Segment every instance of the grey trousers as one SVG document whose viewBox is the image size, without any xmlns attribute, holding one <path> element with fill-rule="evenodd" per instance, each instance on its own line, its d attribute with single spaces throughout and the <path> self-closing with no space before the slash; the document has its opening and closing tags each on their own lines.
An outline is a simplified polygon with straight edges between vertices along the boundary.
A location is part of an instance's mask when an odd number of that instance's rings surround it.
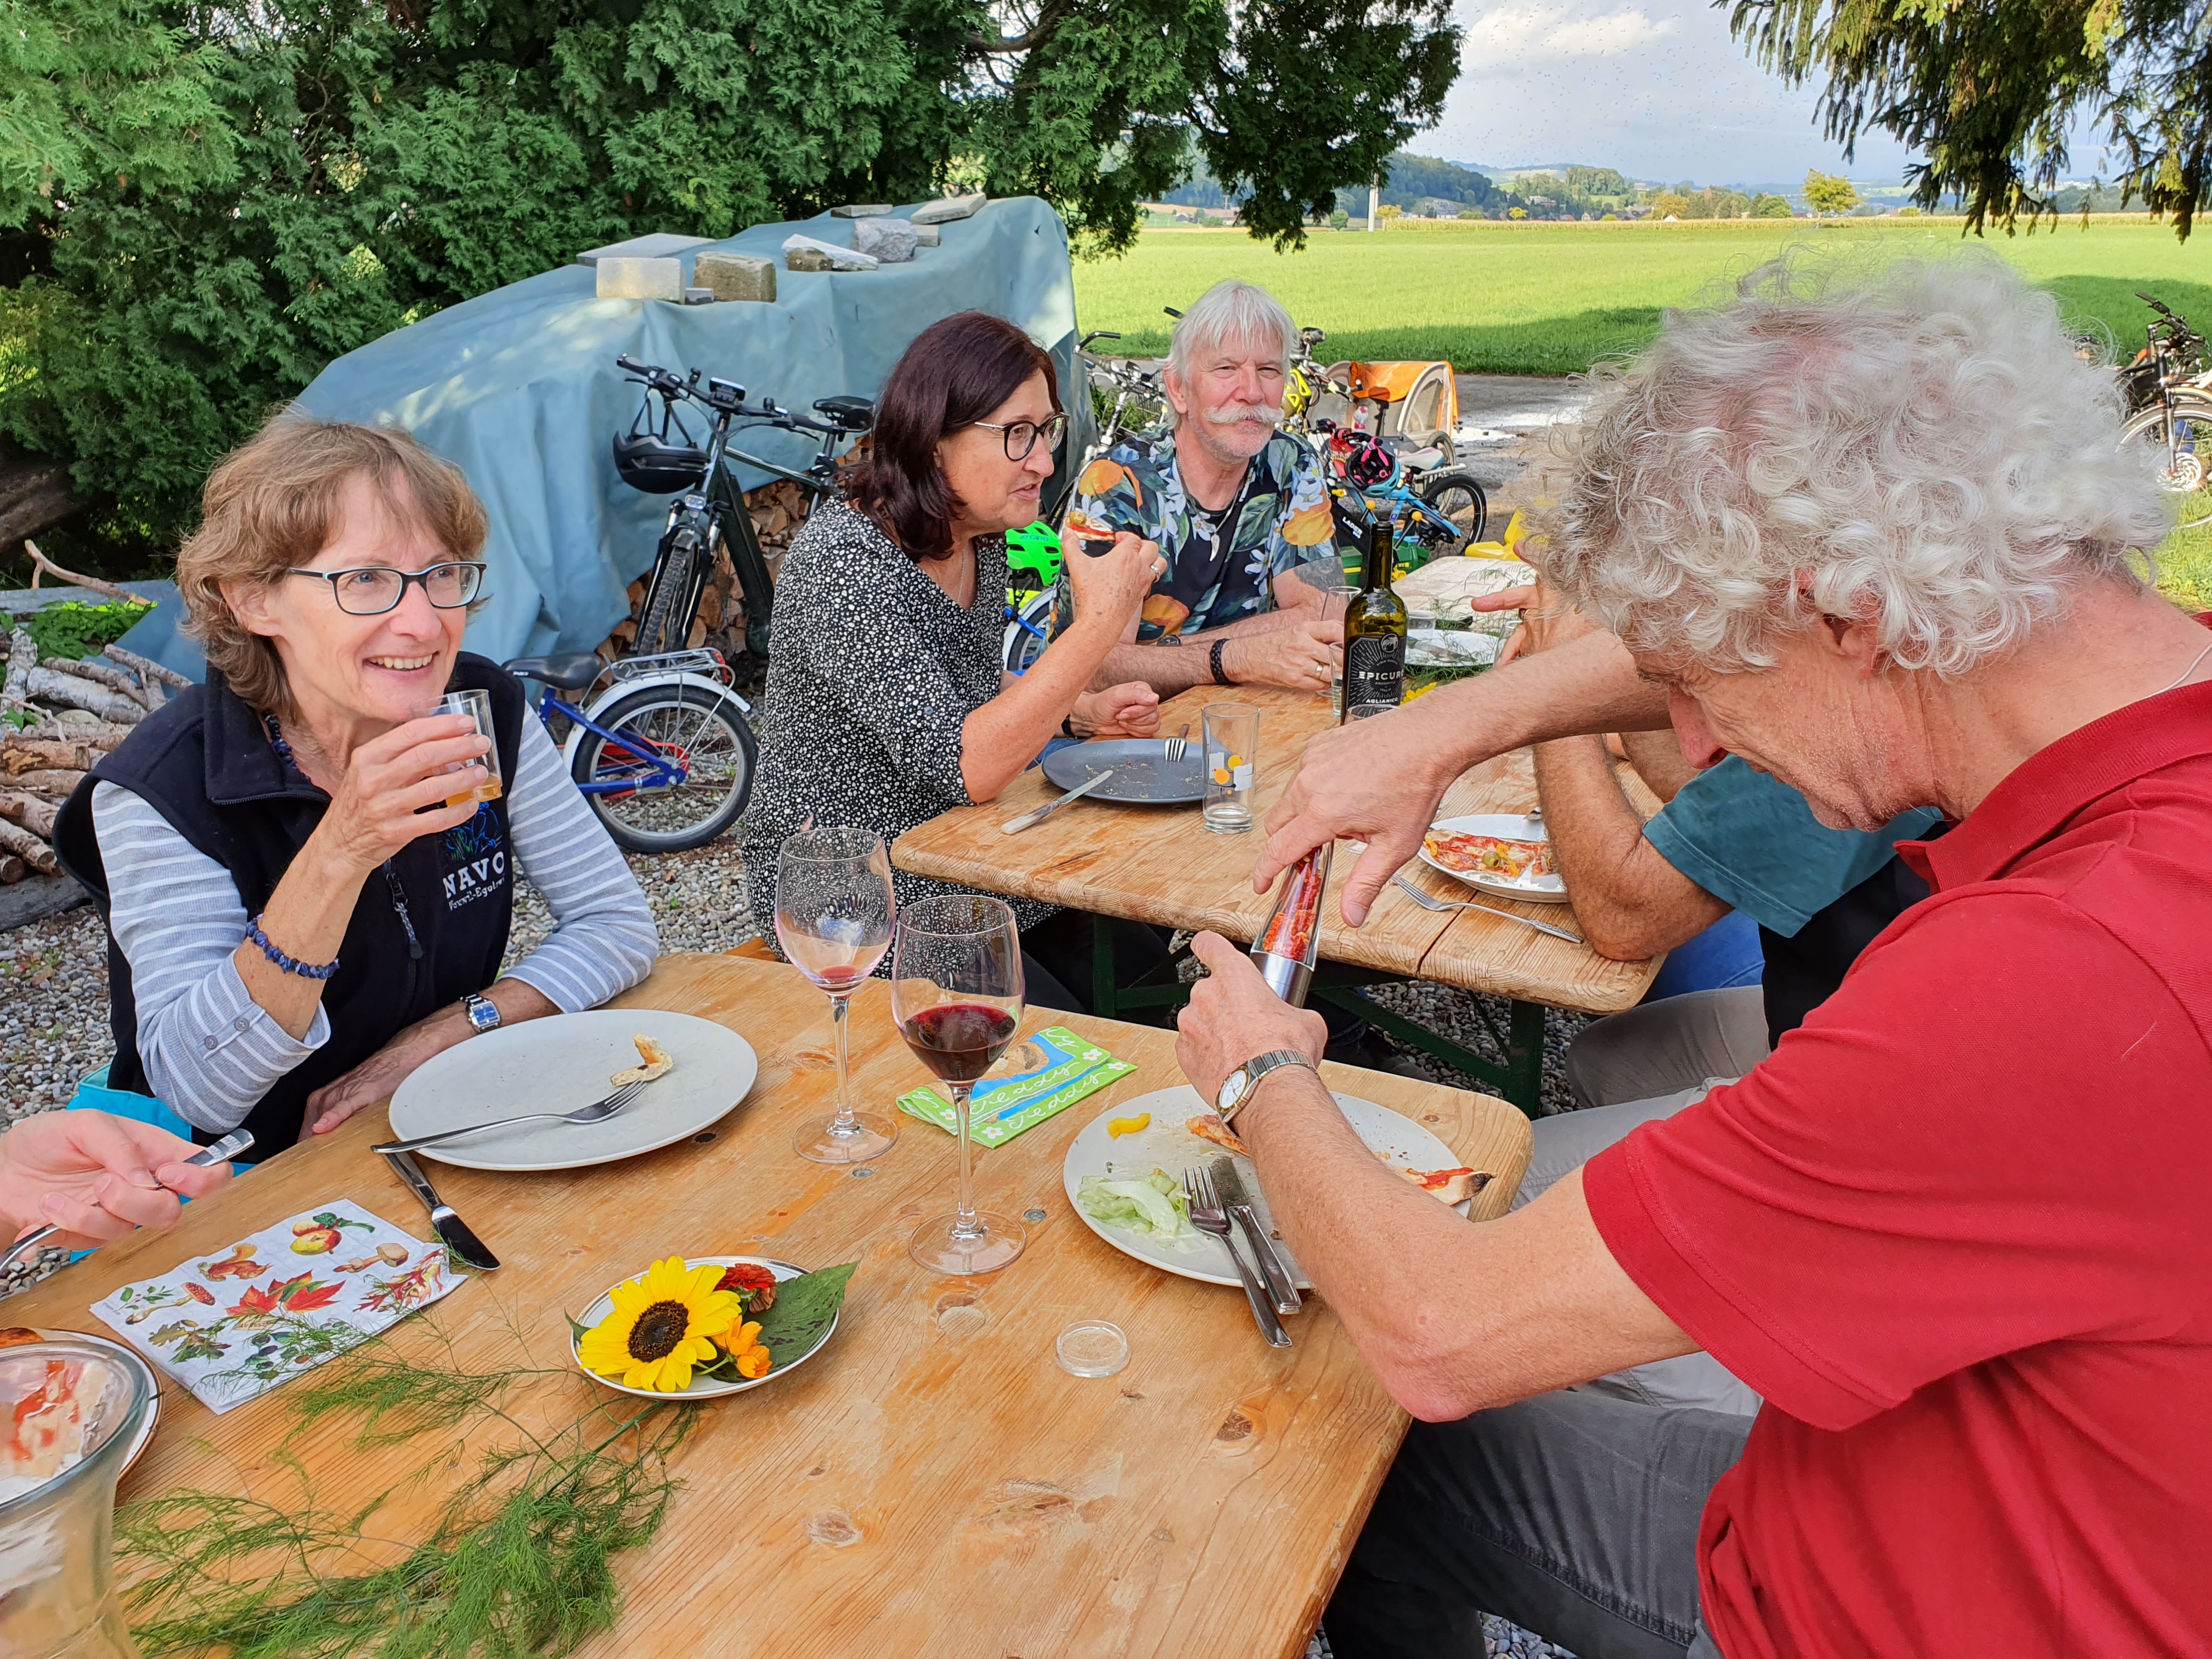
<svg viewBox="0 0 2212 1659">
<path fill-rule="evenodd" d="M 1566 1076 L 1582 1109 L 1536 1120 L 1531 1164 L 1513 1203 L 1520 1207 L 1644 1122 L 1666 1117 L 1698 1099 L 1714 1085 L 1739 1078 L 1767 1055 L 1766 1029 L 1762 995 L 1756 987 L 1694 993 L 1640 1006 L 1588 1026 L 1575 1040 L 1566 1054 Z M 1760 1397 L 1708 1355 L 1701 1352 L 1642 1364 L 1577 1386 L 1577 1391 L 1607 1393 L 1650 1404 L 1755 1415 Z"/>
<path fill-rule="evenodd" d="M 1723 1659 L 1700 1620 L 1695 1544 L 1702 1510 L 1713 1486 L 1740 1456 L 1752 1419 L 1697 1409 L 1656 1407 L 1595 1394 L 1561 1391 L 1448 1424 L 1415 1423 L 1398 1455 L 1323 1618 L 1337 1659 L 1481 1659 L 1480 1613 L 1494 1613 L 1587 1659 Z"/>
</svg>

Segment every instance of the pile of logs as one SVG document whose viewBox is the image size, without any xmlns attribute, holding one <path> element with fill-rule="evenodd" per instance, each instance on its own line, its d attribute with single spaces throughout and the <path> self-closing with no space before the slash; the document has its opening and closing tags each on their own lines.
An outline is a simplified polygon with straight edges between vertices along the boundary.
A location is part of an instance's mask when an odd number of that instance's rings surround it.
<svg viewBox="0 0 2212 1659">
<path fill-rule="evenodd" d="M 57 657 L 40 660 L 31 635 L 18 627 L 10 636 L 4 685 L 0 690 L 0 884 L 13 884 L 29 872 L 60 873 L 51 843 L 57 811 L 89 769 L 175 691 L 191 685 L 186 677 L 114 645 L 106 647 L 103 658 L 82 661 Z"/>
</svg>

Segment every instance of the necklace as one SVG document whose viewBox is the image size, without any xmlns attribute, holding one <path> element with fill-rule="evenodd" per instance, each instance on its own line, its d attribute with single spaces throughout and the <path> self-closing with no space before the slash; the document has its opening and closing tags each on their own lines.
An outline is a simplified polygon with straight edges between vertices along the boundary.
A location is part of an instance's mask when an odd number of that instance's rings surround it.
<svg viewBox="0 0 2212 1659">
<path fill-rule="evenodd" d="M 2197 656 L 2181 675 L 2166 687 L 2160 689 L 2159 695 L 2177 688 L 2191 678 L 2208 655 L 2212 655 L 2212 644 L 2209 644 Z"/>
</svg>

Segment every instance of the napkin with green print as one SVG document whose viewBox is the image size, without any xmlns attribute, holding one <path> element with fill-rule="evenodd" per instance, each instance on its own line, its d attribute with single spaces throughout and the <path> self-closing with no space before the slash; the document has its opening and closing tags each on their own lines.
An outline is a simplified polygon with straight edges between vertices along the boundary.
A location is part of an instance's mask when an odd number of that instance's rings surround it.
<svg viewBox="0 0 2212 1659">
<path fill-rule="evenodd" d="M 971 1096 L 970 1141 L 986 1146 L 997 1146 L 1135 1070 L 1134 1065 L 1117 1059 L 1064 1027 L 1048 1027 L 1012 1044 L 994 1071 L 1012 1068 L 1012 1075 L 995 1076 L 978 1084 Z M 896 1103 L 906 1113 L 952 1132 L 956 1118 L 951 1103 L 933 1089 L 922 1088 L 900 1097 Z"/>
</svg>

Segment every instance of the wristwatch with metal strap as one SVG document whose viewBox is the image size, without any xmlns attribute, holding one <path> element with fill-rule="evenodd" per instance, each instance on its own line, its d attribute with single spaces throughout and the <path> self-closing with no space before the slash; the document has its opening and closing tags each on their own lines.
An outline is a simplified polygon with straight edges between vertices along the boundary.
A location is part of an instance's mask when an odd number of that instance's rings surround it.
<svg viewBox="0 0 2212 1659">
<path fill-rule="evenodd" d="M 1231 1121 L 1237 1111 L 1249 1100 L 1260 1080 L 1270 1072 L 1286 1066 L 1297 1066 L 1317 1071 L 1315 1062 L 1304 1053 L 1293 1049 L 1279 1049 L 1260 1054 L 1229 1073 L 1216 1097 L 1216 1111 L 1224 1122 Z"/>
<path fill-rule="evenodd" d="M 501 1016 L 497 1006 L 481 994 L 472 993 L 465 994 L 459 1000 L 465 1016 L 477 1033 L 481 1034 L 498 1028 L 501 1023 Z"/>
</svg>

